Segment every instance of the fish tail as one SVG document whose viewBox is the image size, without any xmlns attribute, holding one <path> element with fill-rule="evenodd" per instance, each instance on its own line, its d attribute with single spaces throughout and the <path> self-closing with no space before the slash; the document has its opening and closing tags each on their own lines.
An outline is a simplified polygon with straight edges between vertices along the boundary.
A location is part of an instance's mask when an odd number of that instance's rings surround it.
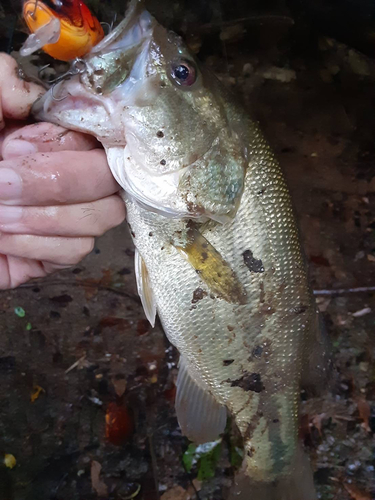
<svg viewBox="0 0 375 500">
<path fill-rule="evenodd" d="M 317 500 L 313 479 L 312 471 L 308 459 L 301 446 L 299 446 L 294 458 L 292 467 L 287 475 L 279 477 L 270 482 L 253 480 L 251 477 L 251 471 L 247 470 L 246 466 L 244 465 L 234 480 L 234 484 L 230 492 L 228 500 Z"/>
</svg>

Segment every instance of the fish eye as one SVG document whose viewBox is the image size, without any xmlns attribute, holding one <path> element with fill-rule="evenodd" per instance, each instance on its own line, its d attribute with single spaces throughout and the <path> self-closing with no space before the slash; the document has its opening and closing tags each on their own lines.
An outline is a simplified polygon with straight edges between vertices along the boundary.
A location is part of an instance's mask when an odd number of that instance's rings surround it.
<svg viewBox="0 0 375 500">
<path fill-rule="evenodd" d="M 191 62 L 186 60 L 181 60 L 171 65 L 172 67 L 171 76 L 176 83 L 181 86 L 190 86 L 194 84 L 197 78 L 197 73 L 195 65 Z"/>
</svg>

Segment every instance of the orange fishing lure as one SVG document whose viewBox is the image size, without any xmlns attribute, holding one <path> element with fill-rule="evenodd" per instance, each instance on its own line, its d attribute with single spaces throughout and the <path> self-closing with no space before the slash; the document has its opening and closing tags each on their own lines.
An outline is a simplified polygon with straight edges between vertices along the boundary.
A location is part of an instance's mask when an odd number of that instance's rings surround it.
<svg viewBox="0 0 375 500">
<path fill-rule="evenodd" d="M 41 48 L 52 57 L 64 61 L 68 61 L 85 55 L 105 36 L 101 25 L 95 16 L 94 17 L 82 0 L 47 0 L 43 2 L 39 0 L 25 0 L 23 7 L 23 17 L 31 33 L 21 50 L 21 55 L 28 55 Z"/>
</svg>

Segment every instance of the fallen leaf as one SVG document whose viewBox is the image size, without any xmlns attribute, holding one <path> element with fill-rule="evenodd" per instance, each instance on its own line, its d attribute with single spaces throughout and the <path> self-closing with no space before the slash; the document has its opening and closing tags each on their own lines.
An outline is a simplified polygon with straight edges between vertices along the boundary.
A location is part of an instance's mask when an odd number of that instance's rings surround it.
<svg viewBox="0 0 375 500">
<path fill-rule="evenodd" d="M 175 384 L 173 384 L 171 388 L 164 391 L 164 395 L 165 399 L 173 403 L 175 402 L 175 400 L 177 389 Z"/>
<path fill-rule="evenodd" d="M 148 320 L 144 319 L 140 319 L 137 324 L 137 334 L 140 336 L 145 334 L 148 333 L 151 327 L 151 326 Z"/>
<path fill-rule="evenodd" d="M 48 299 L 52 302 L 53 302 L 61 307 L 67 307 L 68 304 L 73 301 L 73 299 L 70 295 L 66 294 L 61 294 L 63 295 L 55 296 Z"/>
<path fill-rule="evenodd" d="M 113 378 L 112 381 L 116 394 L 119 397 L 121 397 L 125 392 L 127 384 L 126 379 L 122 378 L 116 379 L 118 378 Z"/>
<path fill-rule="evenodd" d="M 354 500 L 372 500 L 372 499 L 371 495 L 367 493 L 360 490 L 359 488 L 352 484 L 348 483 L 344 483 L 344 486 L 347 491 Z"/>
<path fill-rule="evenodd" d="M 131 273 L 130 269 L 129 269 L 125 267 L 123 268 L 119 271 L 118 272 L 119 275 L 122 276 L 126 275 L 130 275 Z"/>
<path fill-rule="evenodd" d="M 322 424 L 323 420 L 326 416 L 325 412 L 320 414 L 316 415 L 311 419 L 312 425 L 317 429 L 320 436 L 322 439 Z"/>
<path fill-rule="evenodd" d="M 365 361 L 361 362 L 360 362 L 358 366 L 361 371 L 366 372 L 368 371 L 370 364 L 369 366 L 369 362 L 363 362 Z"/>
<path fill-rule="evenodd" d="M 11 454 L 5 454 L 4 457 L 4 465 L 8 468 L 12 469 L 16 466 L 17 462 L 15 457 Z"/>
<path fill-rule="evenodd" d="M 180 486 L 174 486 L 174 487 L 167 491 L 162 495 L 160 500 L 189 500 L 191 497 L 189 493 L 185 489 Z"/>
<path fill-rule="evenodd" d="M 112 271 L 109 269 L 103 269 L 102 272 L 102 277 L 99 282 L 101 286 L 110 286 L 112 282 Z"/>
<path fill-rule="evenodd" d="M 33 388 L 33 389 L 32 393 L 30 397 L 31 403 L 34 403 L 39 397 L 42 392 L 44 393 L 45 391 L 41 386 L 35 385 Z"/>
<path fill-rule="evenodd" d="M 371 414 L 371 408 L 369 404 L 366 400 L 362 398 L 358 398 L 356 401 L 360 419 L 363 421 L 362 426 L 364 427 L 367 432 L 371 432 L 371 427 L 370 429 L 369 421 Z"/>
<path fill-rule="evenodd" d="M 111 327 L 117 327 L 118 330 L 121 331 L 130 327 L 130 323 L 127 319 L 116 317 L 105 317 L 100 320 L 99 324 L 100 328 Z"/>
<path fill-rule="evenodd" d="M 243 24 L 237 24 L 233 25 L 230 25 L 223 28 L 222 29 L 220 35 L 220 39 L 227 42 L 231 41 L 232 42 L 240 40 L 244 35 L 246 32 L 245 28 Z"/>
<path fill-rule="evenodd" d="M 117 497 L 122 500 L 131 500 L 137 497 L 141 490 L 141 485 L 138 483 L 127 483 L 129 484 L 121 485 L 120 488 L 116 490 L 117 496 Z"/>
<path fill-rule="evenodd" d="M 352 316 L 356 318 L 359 317 L 361 317 L 365 315 L 370 314 L 372 311 L 370 307 L 364 307 L 366 308 L 362 308 L 362 309 L 352 313 Z"/>
<path fill-rule="evenodd" d="M 91 481 L 92 487 L 99 497 L 107 497 L 108 495 L 108 490 L 107 486 L 100 478 L 100 474 L 102 467 L 100 463 L 96 461 L 92 461 L 91 464 Z"/>
<path fill-rule="evenodd" d="M 79 279 L 80 285 L 81 283 L 84 290 L 86 300 L 89 301 L 97 295 L 99 288 L 98 289 L 99 283 L 99 281 L 94 279 L 87 279 L 83 281 L 80 281 Z"/>
<path fill-rule="evenodd" d="M 318 266 L 329 267 L 330 265 L 329 261 L 323 256 L 321 255 L 311 255 L 310 257 L 310 261 Z"/>
<path fill-rule="evenodd" d="M 299 432 L 299 438 L 303 441 L 305 441 L 311 438 L 310 418 L 308 414 L 303 414 L 300 419 Z"/>
<path fill-rule="evenodd" d="M 330 304 L 332 299 L 330 297 L 328 298 L 319 297 L 317 301 L 317 304 L 320 312 L 325 312 L 328 308 Z"/>
<path fill-rule="evenodd" d="M 195 489 L 195 490 L 199 492 L 201 490 L 202 486 L 203 483 L 196 478 L 192 480 L 192 482 Z"/>
<path fill-rule="evenodd" d="M 19 306 L 20 307 L 15 307 L 14 311 L 17 316 L 21 318 L 25 317 L 26 314 L 24 309 L 23 308 Z"/>
<path fill-rule="evenodd" d="M 105 418 L 106 426 L 106 439 L 115 445 L 120 446 L 128 439 L 134 428 L 133 419 L 128 410 L 124 405 L 119 405 L 116 403 L 112 402 L 108 404 Z"/>
</svg>

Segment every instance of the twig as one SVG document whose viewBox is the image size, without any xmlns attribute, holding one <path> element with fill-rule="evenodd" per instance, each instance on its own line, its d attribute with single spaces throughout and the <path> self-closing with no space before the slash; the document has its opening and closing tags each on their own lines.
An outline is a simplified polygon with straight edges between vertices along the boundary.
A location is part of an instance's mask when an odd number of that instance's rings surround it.
<svg viewBox="0 0 375 500">
<path fill-rule="evenodd" d="M 246 24 L 249 23 L 265 23 L 269 22 L 274 23 L 294 25 L 295 23 L 294 19 L 290 17 L 285 15 L 271 14 L 261 14 L 257 15 L 252 16 L 239 18 L 227 21 L 220 20 L 219 22 L 209 23 L 202 25 L 198 29 L 194 29 L 194 31 L 203 31 L 201 32 L 209 31 L 215 29 L 220 29 L 225 27 L 242 23 Z"/>
<path fill-rule="evenodd" d="M 345 288 L 327 290 L 329 289 L 316 290 L 315 289 L 313 293 L 318 296 L 321 295 L 326 295 L 330 296 L 335 295 L 341 295 L 357 293 L 362 293 L 375 292 L 375 286 L 369 286 L 367 287 Z"/>
<path fill-rule="evenodd" d="M 85 354 L 80 358 L 67 369 L 66 368 L 65 374 L 67 374 L 74 369 L 86 358 L 86 354 Z"/>
<path fill-rule="evenodd" d="M 339 415 L 333 415 L 333 419 L 346 421 L 348 422 L 352 422 L 357 420 L 359 420 L 351 417 L 350 417 Z"/>
<path fill-rule="evenodd" d="M 154 482 L 156 495 L 158 499 L 160 498 L 159 491 L 158 473 L 157 470 L 157 461 L 154 449 L 153 442 L 153 434 L 150 433 L 148 437 L 149 441 L 149 452 L 150 450 L 152 469 Z"/>
<path fill-rule="evenodd" d="M 52 499 L 55 500 L 57 496 L 57 494 L 59 490 L 63 484 L 65 480 L 68 476 L 68 473 L 65 473 L 62 477 L 60 481 L 55 489 L 55 491 L 53 493 Z"/>
<path fill-rule="evenodd" d="M 100 283 L 92 283 L 82 280 L 69 281 L 61 280 L 50 281 L 38 280 L 34 280 L 34 281 L 20 285 L 19 288 L 28 288 L 53 286 L 75 286 L 85 288 L 96 288 L 100 291 L 106 291 L 122 296 L 126 297 L 130 299 L 139 304 L 140 300 L 138 296 L 112 287 L 100 285 Z"/>
<path fill-rule="evenodd" d="M 75 286 L 85 288 L 96 288 L 101 291 L 108 291 L 118 295 L 126 297 L 140 304 L 140 300 L 138 296 L 112 287 L 100 285 L 100 283 L 93 283 L 83 280 L 68 281 L 60 280 L 51 281 L 35 280 L 34 281 L 20 285 L 19 288 L 33 288 L 36 286 L 44 287 L 51 286 Z M 367 286 L 365 287 L 346 288 L 334 289 L 319 289 L 313 291 L 314 295 L 319 296 L 329 296 L 350 294 L 375 292 L 375 286 Z"/>
</svg>

